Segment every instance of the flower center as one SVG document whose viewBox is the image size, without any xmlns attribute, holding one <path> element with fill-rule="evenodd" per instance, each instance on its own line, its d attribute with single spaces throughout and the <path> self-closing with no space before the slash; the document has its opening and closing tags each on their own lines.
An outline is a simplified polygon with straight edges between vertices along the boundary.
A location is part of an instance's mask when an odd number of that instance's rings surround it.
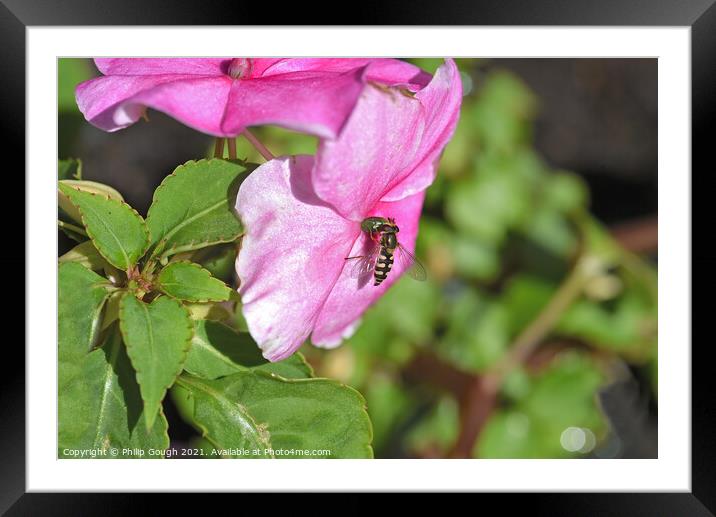
<svg viewBox="0 0 716 517">
<path fill-rule="evenodd" d="M 236 58 L 231 60 L 228 67 L 228 75 L 235 79 L 239 79 L 250 78 L 253 67 L 252 59 L 248 58 Z"/>
</svg>

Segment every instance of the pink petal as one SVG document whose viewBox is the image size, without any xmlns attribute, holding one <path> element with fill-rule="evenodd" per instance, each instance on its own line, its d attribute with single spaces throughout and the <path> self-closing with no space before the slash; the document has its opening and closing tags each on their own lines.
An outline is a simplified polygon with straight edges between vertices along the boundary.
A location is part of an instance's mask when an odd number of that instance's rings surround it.
<svg viewBox="0 0 716 517">
<path fill-rule="evenodd" d="M 163 75 L 167 74 L 218 75 L 227 75 L 230 62 L 235 58 L 229 57 L 223 58 L 98 58 L 94 60 L 97 67 L 104 75 Z M 266 69 L 285 59 L 271 58 L 251 58 L 251 71 L 253 76 L 261 76 Z"/>
<path fill-rule="evenodd" d="M 415 91 L 427 85 L 431 78 L 430 74 L 411 64 L 397 59 L 375 58 L 294 58 L 279 60 L 265 70 L 264 76 L 282 74 L 291 72 L 313 70 L 328 72 L 344 72 L 369 65 L 366 79 L 387 85 L 396 86 L 403 86 Z"/>
<path fill-rule="evenodd" d="M 221 131 L 221 123 L 232 81 L 228 76 L 210 77 L 179 75 L 150 75 L 148 76 L 106 76 L 90 80 L 79 85 L 76 91 L 77 102 L 80 110 L 88 121 L 106 131 L 114 131 L 129 126 L 138 120 L 145 111 L 144 107 L 149 107 L 165 113 L 194 129 L 216 136 L 228 136 Z"/>
<path fill-rule="evenodd" d="M 382 196 L 382 200 L 387 201 L 396 201 L 424 190 L 431 185 L 436 177 L 439 159 L 439 156 L 433 163 L 423 163 L 415 168 L 408 176 Z"/>
<path fill-rule="evenodd" d="M 459 72 L 453 60 L 447 58 L 444 64 L 439 67 L 429 85 L 415 94 L 425 108 L 426 128 L 422 138 L 418 155 L 422 157 L 422 161 L 409 176 L 402 181 L 382 198 L 387 201 L 401 199 L 427 188 L 434 180 L 437 170 L 437 165 L 441 152 L 452 136 L 458 121 L 462 97 L 462 87 Z"/>
<path fill-rule="evenodd" d="M 367 282 L 352 278 L 349 271 L 353 268 L 349 260 L 326 301 L 315 325 L 311 339 L 313 344 L 323 347 L 333 347 L 338 345 L 356 329 L 362 315 L 368 307 L 378 300 L 385 292 L 403 274 L 404 268 L 398 256 L 398 249 L 393 267 L 384 282 L 374 287 L 372 278 Z M 398 236 L 399 243 L 412 253 L 414 252 L 419 220 L 424 198 L 424 191 L 396 202 L 380 203 L 367 215 L 393 217 L 400 229 Z M 364 255 L 367 238 L 364 233 L 355 243 L 348 256 Z"/>
<path fill-rule="evenodd" d="M 367 79 L 391 86 L 406 87 L 412 91 L 416 91 L 428 85 L 431 80 L 431 75 L 414 65 L 395 59 L 372 59 L 367 74 Z"/>
<path fill-rule="evenodd" d="M 411 172 L 413 166 L 421 160 L 417 154 L 424 127 L 423 109 L 419 100 L 396 91 L 369 85 L 364 90 L 349 119 L 338 138 L 321 142 L 318 149 L 312 179 L 317 194 L 347 218 L 356 221 L 362 220 L 367 212 L 381 199 L 388 190 Z"/>
<path fill-rule="evenodd" d="M 232 86 L 228 103 L 229 107 L 221 129 L 227 134 L 239 134 L 245 127 L 266 124 L 275 124 L 291 129 L 310 133 L 325 138 L 334 138 L 341 130 L 352 111 L 364 85 L 363 74 L 365 69 L 355 69 L 344 73 L 330 73 L 318 71 L 295 72 L 278 76 L 269 76 L 256 79 L 235 81 Z"/>
<path fill-rule="evenodd" d="M 273 362 L 291 355 L 307 339 L 337 278 L 341 274 L 347 254 L 360 232 L 359 225 L 346 220 L 338 215 L 310 190 L 310 172 L 314 159 L 309 156 L 274 159 L 259 166 L 241 185 L 237 200 L 237 211 L 246 228 L 236 265 L 241 284 L 239 291 L 242 297 L 243 311 L 251 334 L 262 349 L 265 357 Z"/>
<path fill-rule="evenodd" d="M 175 74 L 224 75 L 227 64 L 232 58 L 95 58 L 95 64 L 103 75 L 156 75 Z"/>
</svg>

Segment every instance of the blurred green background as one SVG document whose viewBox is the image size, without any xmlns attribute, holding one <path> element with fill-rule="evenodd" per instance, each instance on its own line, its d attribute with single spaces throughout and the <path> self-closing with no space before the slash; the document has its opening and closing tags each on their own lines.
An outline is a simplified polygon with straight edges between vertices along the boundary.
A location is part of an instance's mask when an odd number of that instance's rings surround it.
<svg viewBox="0 0 716 517">
<path fill-rule="evenodd" d="M 339 379 L 363 392 L 373 424 L 375 457 L 582 458 L 657 457 L 656 115 L 656 60 L 499 60 L 459 59 L 465 93 L 459 126 L 442 159 L 437 180 L 428 190 L 416 252 L 429 274 L 426 283 L 403 277 L 366 315 L 357 333 L 340 348 L 328 352 L 306 345 L 302 350 L 319 375 Z M 64 59 L 58 61 L 59 158 L 81 158 L 84 179 L 104 182 L 118 189 L 131 205 L 146 211 L 154 189 L 179 163 L 212 154 L 213 141 L 154 111 L 148 121 L 110 135 L 85 123 L 74 102 L 74 86 L 97 73 L 90 60 Z M 255 133 L 275 154 L 313 153 L 317 144 L 314 138 L 274 128 L 256 128 Z M 233 250 L 225 248 L 206 255 L 205 266 L 231 283 L 233 279 Z M 195 434 L 170 407 L 167 415 L 177 441 L 196 441 Z M 242 139 L 238 140 L 238 156 L 260 163 L 264 160 Z M 414 59 L 415 63 L 432 73 L 442 60 Z M 73 245 L 60 234 L 60 254 Z"/>
</svg>

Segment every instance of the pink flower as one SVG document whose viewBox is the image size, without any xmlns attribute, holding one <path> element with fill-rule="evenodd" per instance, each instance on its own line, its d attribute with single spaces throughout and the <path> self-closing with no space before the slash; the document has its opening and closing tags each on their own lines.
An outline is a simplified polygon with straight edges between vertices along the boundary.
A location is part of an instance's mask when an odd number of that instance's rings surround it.
<svg viewBox="0 0 716 517">
<path fill-rule="evenodd" d="M 346 257 L 364 254 L 370 240 L 361 229 L 361 220 L 370 216 L 393 218 L 399 227 L 398 240 L 407 250 L 414 250 L 425 189 L 433 182 L 439 156 L 456 127 L 461 99 L 460 77 L 453 60 L 446 60 L 426 87 L 412 95 L 405 92 L 371 85 L 364 90 L 338 139 L 321 141 L 316 156 L 282 157 L 261 165 L 242 183 L 237 200 L 237 210 L 247 229 L 236 265 L 241 284 L 239 289 L 249 330 L 268 360 L 277 361 L 290 355 L 308 338 L 317 346 L 335 347 L 357 328 L 362 313 L 392 285 L 405 269 L 397 259 L 386 280 L 378 286 L 353 278 Z"/>
<path fill-rule="evenodd" d="M 89 122 L 106 131 L 115 131 L 131 125 L 143 115 L 147 107 L 162 111 L 196 130 L 218 137 L 234 137 L 250 125 L 274 124 L 326 138 L 335 138 L 345 123 L 367 81 L 400 86 L 416 91 L 425 85 L 430 77 L 415 66 L 393 59 L 292 59 L 242 58 L 234 59 L 124 58 L 120 59 L 95 59 L 95 63 L 104 76 L 86 81 L 76 88 L 76 97 L 79 108 Z"/>
</svg>

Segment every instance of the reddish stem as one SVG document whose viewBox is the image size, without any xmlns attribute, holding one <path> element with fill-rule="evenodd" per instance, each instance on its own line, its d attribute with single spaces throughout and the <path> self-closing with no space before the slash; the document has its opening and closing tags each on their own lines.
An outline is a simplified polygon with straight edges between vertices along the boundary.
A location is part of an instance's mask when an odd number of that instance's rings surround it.
<svg viewBox="0 0 716 517">
<path fill-rule="evenodd" d="M 267 161 L 274 159 L 274 155 L 264 146 L 248 128 L 245 128 L 242 134 L 256 149 Z"/>
<path fill-rule="evenodd" d="M 223 138 L 216 138 L 215 142 L 214 157 L 217 158 L 223 158 L 224 143 L 225 139 Z"/>
</svg>

